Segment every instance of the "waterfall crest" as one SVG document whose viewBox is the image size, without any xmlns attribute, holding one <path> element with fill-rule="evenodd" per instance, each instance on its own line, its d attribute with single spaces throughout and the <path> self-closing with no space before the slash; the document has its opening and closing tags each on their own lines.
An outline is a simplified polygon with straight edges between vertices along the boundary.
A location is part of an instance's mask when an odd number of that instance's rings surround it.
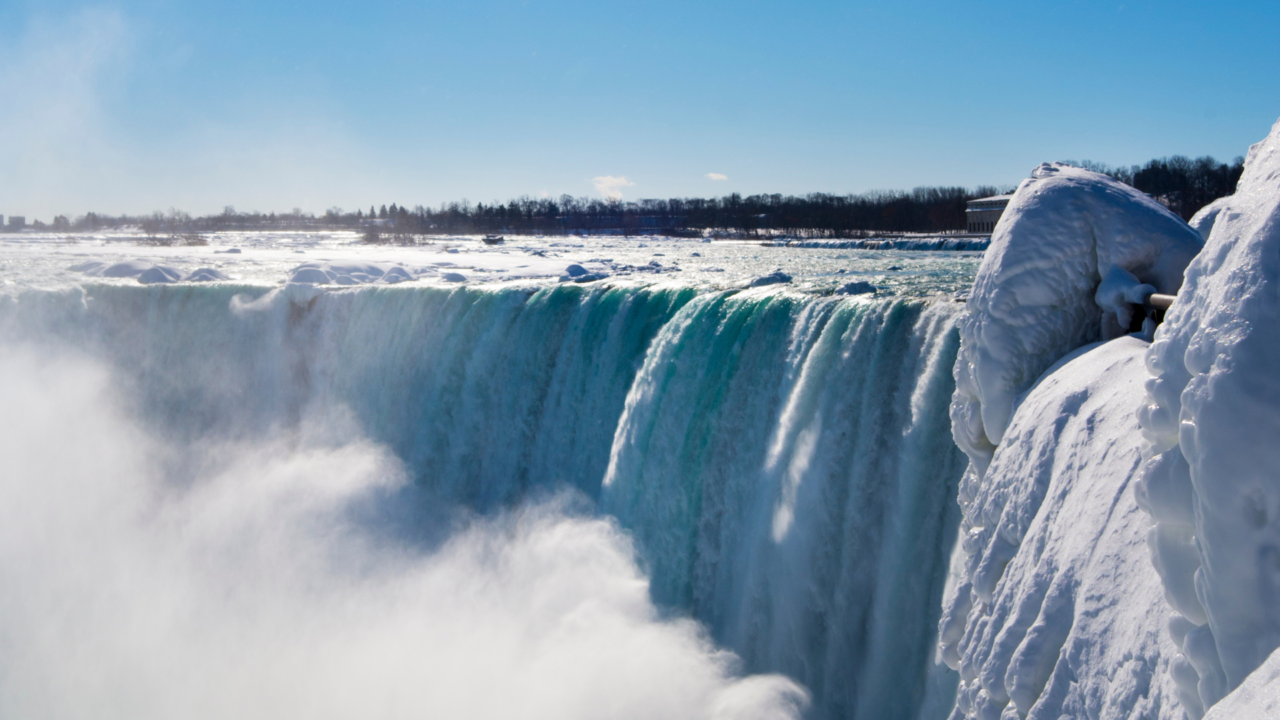
<svg viewBox="0 0 1280 720">
<path fill-rule="evenodd" d="M 908 718 L 944 715 L 954 693 L 955 675 L 933 661 L 934 634 L 960 511 L 954 500 L 965 457 L 951 442 L 948 413 L 958 341 L 956 304 L 903 299 L 823 298 L 772 289 L 709 292 L 680 285 L 426 288 L 374 287 L 328 293 L 297 284 L 274 290 L 222 284 L 163 287 L 90 286 L 66 293 L 29 292 L 0 308 L 0 336 L 51 335 L 105 357 L 117 369 L 144 422 L 177 437 L 243 436 L 291 428 L 328 413 L 343 412 L 371 439 L 391 449 L 414 479 L 448 501 L 482 512 L 519 503 L 531 493 L 570 485 L 631 533 L 659 603 L 704 622 L 714 639 L 739 653 L 748 672 L 784 672 L 811 688 L 814 717 Z"/>
</svg>

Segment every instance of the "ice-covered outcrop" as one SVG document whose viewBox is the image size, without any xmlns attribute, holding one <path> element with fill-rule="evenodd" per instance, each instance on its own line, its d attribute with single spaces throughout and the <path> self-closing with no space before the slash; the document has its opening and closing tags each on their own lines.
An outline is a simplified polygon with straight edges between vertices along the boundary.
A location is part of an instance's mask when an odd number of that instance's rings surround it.
<svg viewBox="0 0 1280 720">
<path fill-rule="evenodd" d="M 1221 204 L 1205 249 L 1188 268 L 1184 285 L 1148 353 L 1147 402 L 1139 414 L 1148 445 L 1139 498 L 1155 521 L 1150 537 L 1153 558 L 1176 616 L 1169 625 L 1183 653 L 1172 668 L 1190 711 L 1210 706 L 1243 682 L 1280 644 L 1280 404 L 1280 173 L 1280 126 L 1278 122 L 1267 139 L 1251 148 L 1236 194 Z"/>
<path fill-rule="evenodd" d="M 1141 404 L 1145 341 L 1128 337 L 1080 350 L 1051 371 L 1024 397 L 983 480 L 969 472 L 958 493 L 965 514 L 960 533 L 965 565 L 963 577 L 946 603 L 939 633 L 944 660 L 961 674 L 961 684 L 952 718 L 1179 718 L 1168 664 L 1176 649 L 1164 631 L 1165 608 L 1158 578 L 1151 570 L 1145 546 L 1146 516 L 1138 509 L 1131 486 L 1141 462 L 1141 433 L 1131 409 Z"/>
<path fill-rule="evenodd" d="M 1163 588 L 1145 549 L 1148 521 L 1133 490 L 1142 464 L 1143 435 L 1133 411 L 1142 404 L 1144 339 L 1124 336 L 1134 306 L 1152 292 L 1176 293 L 1184 270 L 1203 244 L 1192 228 L 1150 198 L 1104 176 L 1063 165 L 1041 165 L 1018 190 L 997 227 L 969 299 L 955 371 L 956 389 L 951 408 L 953 435 L 972 461 L 958 493 L 963 512 L 956 582 L 944 606 L 939 635 L 942 659 L 961 674 L 954 718 L 1179 718 L 1178 686 L 1170 673 L 1177 650 L 1165 627 Z"/>
<path fill-rule="evenodd" d="M 1199 232 L 1203 238 L 1207 240 L 1220 213 L 1232 200 L 1231 195 L 1213 201 L 1196 212 L 1189 222 L 1192 228 Z"/>
<path fill-rule="evenodd" d="M 876 288 L 871 284 L 865 281 L 852 281 L 841 286 L 835 290 L 835 294 L 840 295 L 849 295 L 872 294 L 876 293 Z"/>
<path fill-rule="evenodd" d="M 311 262 L 300 265 L 291 272 L 289 281 L 297 283 L 356 285 L 376 282 L 392 284 L 416 279 L 412 273 L 401 266 L 388 263 L 376 263 L 349 261 L 345 262 Z"/>
<path fill-rule="evenodd" d="M 1116 319 L 1116 306 L 1128 290 L 1136 294 L 1144 283 L 1160 293 L 1175 293 L 1181 284 L 1183 270 L 1202 245 L 1202 239 L 1187 224 L 1145 194 L 1102 175 L 1060 164 L 1043 164 L 1021 184 L 997 226 L 968 302 L 969 314 L 961 325 L 962 345 L 956 368 L 957 388 L 951 409 L 954 438 L 970 457 L 981 477 L 1012 418 L 1016 396 L 1027 389 L 1047 368 L 1069 352 L 1102 337 L 1113 337 L 1124 332 Z M 1095 297 L 1101 286 L 1108 294 Z"/>
<path fill-rule="evenodd" d="M 791 283 L 792 277 L 783 272 L 780 268 L 772 273 L 755 278 L 748 285 L 752 288 L 775 284 Z"/>
<path fill-rule="evenodd" d="M 1272 720 L 1280 715 L 1280 651 L 1275 651 L 1263 665 L 1248 676 L 1244 683 L 1212 708 L 1205 717 L 1205 720 Z"/>
<path fill-rule="evenodd" d="M 134 260 L 112 263 L 100 260 L 90 260 L 68 268 L 91 277 L 101 277 L 122 278 L 133 277 L 143 284 L 165 284 L 177 282 L 208 282 L 230 279 L 227 275 L 214 268 L 202 267 L 186 275 L 174 267 L 163 265 L 156 265 L 144 260 Z"/>
</svg>

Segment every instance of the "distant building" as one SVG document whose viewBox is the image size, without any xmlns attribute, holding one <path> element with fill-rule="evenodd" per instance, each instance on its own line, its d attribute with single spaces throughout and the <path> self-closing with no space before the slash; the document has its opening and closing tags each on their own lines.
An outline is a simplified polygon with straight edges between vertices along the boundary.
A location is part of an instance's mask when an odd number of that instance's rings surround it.
<svg viewBox="0 0 1280 720">
<path fill-rule="evenodd" d="M 7 230 L 11 232 L 17 232 L 22 230 L 25 226 L 26 222 L 24 216 L 9 216 L 8 221 Z"/>
<path fill-rule="evenodd" d="M 1012 197 L 1011 194 L 976 199 L 968 201 L 966 210 L 967 232 L 972 233 L 988 233 L 993 230 Z"/>
</svg>

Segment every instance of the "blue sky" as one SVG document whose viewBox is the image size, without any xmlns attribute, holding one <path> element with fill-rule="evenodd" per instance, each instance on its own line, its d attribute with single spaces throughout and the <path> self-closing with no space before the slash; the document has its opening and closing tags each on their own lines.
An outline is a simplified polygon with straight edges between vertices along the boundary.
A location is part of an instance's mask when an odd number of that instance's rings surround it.
<svg viewBox="0 0 1280 720">
<path fill-rule="evenodd" d="M 349 208 L 394 202 L 411 206 L 464 198 L 483 202 L 523 195 L 600 195 L 600 177 L 625 178 L 602 190 L 634 198 L 759 193 L 860 192 L 872 189 L 1015 183 L 1040 161 L 1081 158 L 1125 165 L 1175 153 L 1231 160 L 1264 136 L 1280 114 L 1280 3 L 1080 2 L 536 2 L 364 3 L 143 0 L 91 5 L 53 0 L 0 2 L 0 212 L 50 219 L 53 214 L 143 212 L 174 207 L 202 214 L 231 204 L 242 210 Z"/>
</svg>

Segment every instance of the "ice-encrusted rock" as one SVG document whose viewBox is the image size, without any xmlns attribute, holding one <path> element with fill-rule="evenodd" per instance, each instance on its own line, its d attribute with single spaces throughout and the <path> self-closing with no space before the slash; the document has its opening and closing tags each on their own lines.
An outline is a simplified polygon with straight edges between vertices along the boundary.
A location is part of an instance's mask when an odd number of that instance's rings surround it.
<svg viewBox="0 0 1280 720">
<path fill-rule="evenodd" d="M 113 264 L 98 260 L 91 260 L 72 266 L 70 270 L 94 277 L 114 277 L 118 278 L 135 277 L 142 284 L 164 284 L 178 282 L 204 282 L 230 279 L 226 275 L 217 269 L 205 267 L 184 275 L 174 267 L 154 264 L 141 260 L 127 261 Z"/>
<path fill-rule="evenodd" d="M 1176 650 L 1164 629 L 1166 611 L 1159 579 L 1151 569 L 1145 545 L 1147 519 L 1138 507 L 1131 487 L 1141 464 L 1142 434 L 1132 411 L 1142 400 L 1146 342 L 1130 336 L 1078 350 L 1045 374 L 1020 402 L 985 477 L 979 480 L 971 467 L 958 493 L 964 513 L 960 533 L 964 570 L 945 604 L 939 631 L 942 657 L 962 678 L 952 718 L 1056 719 L 1060 717 L 1106 719 L 1175 719 L 1181 717 L 1168 667 Z"/>
<path fill-rule="evenodd" d="M 1214 225 L 1220 213 L 1231 201 L 1231 197 L 1227 196 L 1215 200 L 1197 211 L 1189 221 L 1189 225 L 1198 232 L 1207 241 Z"/>
<path fill-rule="evenodd" d="M 565 268 L 565 273 L 571 277 L 576 277 L 587 274 L 588 272 L 581 264 L 571 264 Z"/>
<path fill-rule="evenodd" d="M 116 263 L 101 269 L 96 274 L 103 277 L 136 277 L 153 267 L 153 264 L 142 260 L 133 260 Z"/>
<path fill-rule="evenodd" d="M 1154 521 L 1149 543 L 1169 603 L 1178 615 L 1170 626 L 1182 651 L 1173 669 L 1189 708 L 1209 707 L 1246 680 L 1280 645 L 1280 425 L 1280 121 L 1265 140 L 1251 148 L 1235 195 L 1221 201 L 1204 251 L 1187 267 L 1185 284 L 1148 352 L 1147 400 L 1139 415 L 1148 444 L 1139 497 Z"/>
<path fill-rule="evenodd" d="M 199 268 L 182 279 L 187 282 L 207 282 L 225 280 L 230 279 L 225 273 L 213 268 Z"/>
<path fill-rule="evenodd" d="M 876 287 L 865 281 L 852 281 L 841 286 L 834 292 L 839 295 L 849 295 L 872 294 L 876 292 Z"/>
<path fill-rule="evenodd" d="M 970 295 L 955 370 L 956 388 L 951 409 L 953 434 L 972 462 L 960 487 L 962 567 L 945 604 L 939 631 L 942 658 L 960 673 L 961 684 L 952 718 L 1181 718 L 1182 711 L 1173 675 L 1177 648 L 1166 628 L 1163 588 L 1146 551 L 1147 520 L 1133 491 L 1142 461 L 1143 435 L 1132 410 L 1141 405 L 1145 340 L 1124 336 L 1133 307 L 1152 292 L 1175 293 L 1182 284 L 1182 272 L 1204 243 L 1197 232 L 1154 200 L 1105 176 L 1059 164 L 1041 165 L 1019 188 L 996 229 Z"/>
<path fill-rule="evenodd" d="M 749 287 L 755 288 L 775 284 L 791 283 L 792 277 L 784 273 L 780 269 L 772 273 L 755 278 L 749 283 Z"/>
<path fill-rule="evenodd" d="M 295 283 L 357 285 L 377 282 L 388 283 L 397 283 L 414 279 L 413 275 L 403 267 L 388 263 L 367 263 L 354 261 L 340 262 L 311 262 L 298 265 L 291 273 L 288 281 Z"/>
<path fill-rule="evenodd" d="M 1120 270 L 1137 285 L 1149 285 L 1162 293 L 1175 294 L 1182 283 L 1182 271 L 1202 246 L 1202 239 L 1191 227 L 1145 194 L 1099 174 L 1057 163 L 1041 165 L 1021 184 L 996 227 L 968 301 L 968 314 L 961 324 L 961 349 L 955 372 L 957 385 L 952 406 L 952 426 L 957 443 L 970 457 L 980 477 L 1013 416 L 1016 396 L 1027 389 L 1049 366 L 1073 350 L 1101 338 L 1123 334 L 1113 306 L 1095 296 L 1105 277 L 1113 281 L 1108 288 L 1115 292 Z"/>
<path fill-rule="evenodd" d="M 611 276 L 607 273 L 596 272 L 594 273 L 586 273 L 576 276 L 563 275 L 559 279 L 560 282 L 572 282 L 581 284 L 605 279 Z"/>
<path fill-rule="evenodd" d="M 167 266 L 154 265 L 148 268 L 137 276 L 138 282 L 145 284 L 164 284 L 176 282 L 182 279 L 182 273 L 175 268 Z"/>
<path fill-rule="evenodd" d="M 466 276 L 460 273 L 453 272 L 449 272 L 441 275 L 440 277 L 443 281 L 448 282 L 461 283 L 467 280 Z"/>
</svg>

